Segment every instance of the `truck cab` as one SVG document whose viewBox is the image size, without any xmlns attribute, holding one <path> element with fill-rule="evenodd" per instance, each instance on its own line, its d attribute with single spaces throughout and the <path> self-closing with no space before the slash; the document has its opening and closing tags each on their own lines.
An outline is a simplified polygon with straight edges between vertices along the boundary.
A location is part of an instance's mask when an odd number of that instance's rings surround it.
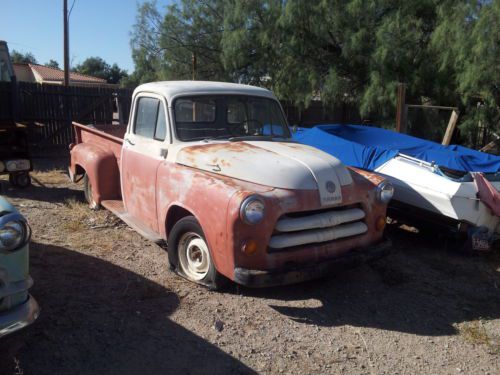
<svg viewBox="0 0 500 375">
<path fill-rule="evenodd" d="M 143 84 L 134 91 L 130 120 L 127 127 L 105 125 L 85 126 L 74 122 L 76 141 L 71 146 L 70 176 L 75 181 L 83 177 L 87 200 L 92 208 L 106 207 L 146 237 L 157 242 L 166 244 L 171 268 L 186 279 L 217 289 L 227 278 L 247 286 L 262 286 L 286 284 L 323 276 L 357 261 L 380 256 L 388 250 L 390 244 L 383 237 L 387 204 L 392 196 L 392 186 L 378 175 L 347 168 L 337 159 L 317 149 L 293 142 L 284 114 L 279 102 L 271 91 L 251 86 L 227 83 L 194 81 L 172 81 Z"/>
</svg>

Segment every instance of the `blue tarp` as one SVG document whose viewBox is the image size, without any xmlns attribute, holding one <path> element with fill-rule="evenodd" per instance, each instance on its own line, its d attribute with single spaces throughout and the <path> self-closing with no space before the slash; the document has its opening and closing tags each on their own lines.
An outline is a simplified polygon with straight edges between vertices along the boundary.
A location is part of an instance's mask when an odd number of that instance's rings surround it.
<svg viewBox="0 0 500 375">
<path fill-rule="evenodd" d="M 373 170 L 400 153 L 425 161 L 456 170 L 466 172 L 472 172 L 495 173 L 500 171 L 500 157 L 456 145 L 444 146 L 437 143 L 379 128 L 356 125 L 318 125 L 311 129 L 301 128 L 292 136 L 298 142 L 316 147 L 340 159 L 344 164 L 369 170 Z"/>
</svg>

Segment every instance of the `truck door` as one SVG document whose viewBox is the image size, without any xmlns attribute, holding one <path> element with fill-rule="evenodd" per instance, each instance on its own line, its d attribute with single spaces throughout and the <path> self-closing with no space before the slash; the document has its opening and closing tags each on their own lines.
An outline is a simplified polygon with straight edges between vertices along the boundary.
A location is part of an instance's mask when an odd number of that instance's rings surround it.
<svg viewBox="0 0 500 375">
<path fill-rule="evenodd" d="M 122 195 L 125 207 L 129 215 L 154 231 L 158 234 L 158 226 L 156 208 L 156 188 L 157 172 L 160 165 L 164 161 L 164 157 L 169 141 L 167 121 L 168 117 L 166 101 L 162 97 L 151 94 L 140 94 L 135 97 L 134 104 L 134 109 L 129 127 L 124 138 L 121 161 L 121 179 Z"/>
</svg>

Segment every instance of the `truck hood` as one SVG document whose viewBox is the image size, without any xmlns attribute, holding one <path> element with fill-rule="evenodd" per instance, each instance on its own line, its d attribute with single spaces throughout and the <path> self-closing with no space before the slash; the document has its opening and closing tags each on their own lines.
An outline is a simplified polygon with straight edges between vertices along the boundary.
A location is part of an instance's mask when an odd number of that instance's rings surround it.
<svg viewBox="0 0 500 375">
<path fill-rule="evenodd" d="M 179 149 L 175 158 L 177 163 L 202 170 L 241 180 L 272 187 L 285 189 L 318 190 L 322 205 L 329 205 L 336 204 L 342 201 L 341 186 L 352 184 L 352 179 L 350 173 L 338 159 L 313 147 L 296 143 L 288 142 L 254 141 L 243 141 L 241 142 L 222 142 L 206 144 L 186 145 Z"/>
</svg>

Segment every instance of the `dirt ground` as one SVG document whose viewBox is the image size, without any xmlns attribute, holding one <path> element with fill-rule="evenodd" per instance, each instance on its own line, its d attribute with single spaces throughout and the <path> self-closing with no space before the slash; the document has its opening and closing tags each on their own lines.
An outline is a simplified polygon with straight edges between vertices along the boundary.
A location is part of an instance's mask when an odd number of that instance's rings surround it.
<svg viewBox="0 0 500 375">
<path fill-rule="evenodd" d="M 284 287 L 253 290 L 232 285 L 223 293 L 212 292 L 188 282 L 169 272 L 166 251 L 145 240 L 106 211 L 91 212 L 83 202 L 82 186 L 69 183 L 64 173 L 65 161 L 51 162 L 38 160 L 34 185 L 26 190 L 13 190 L 3 179 L 4 194 L 29 220 L 33 229 L 31 249 L 31 271 L 35 284 L 31 291 L 41 306 L 41 316 L 32 326 L 0 341 L 0 374 L 245 374 L 250 373 L 337 374 L 500 374 L 500 255 L 464 256 L 445 249 L 442 241 L 403 230 L 390 230 L 395 252 L 386 258 L 322 280 Z"/>
</svg>

